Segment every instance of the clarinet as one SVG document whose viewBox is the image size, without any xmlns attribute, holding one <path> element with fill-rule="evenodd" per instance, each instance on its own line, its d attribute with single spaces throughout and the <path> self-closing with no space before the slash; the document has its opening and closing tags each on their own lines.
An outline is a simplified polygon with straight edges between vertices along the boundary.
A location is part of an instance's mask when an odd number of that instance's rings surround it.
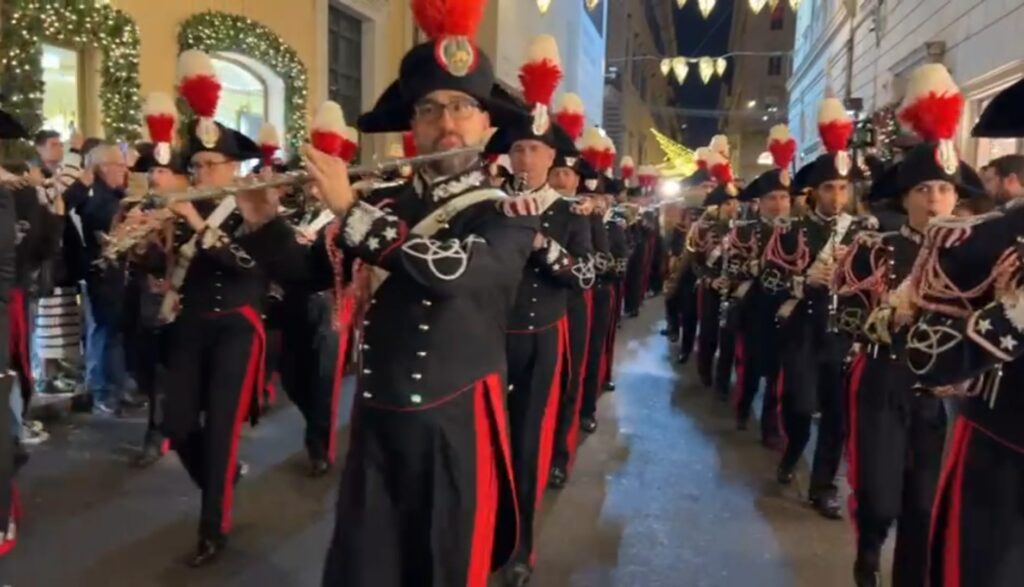
<svg viewBox="0 0 1024 587">
<path fill-rule="evenodd" d="M 839 306 L 839 296 L 830 279 L 829 286 L 829 302 L 828 307 L 827 330 L 830 333 L 839 333 L 839 328 L 838 312 Z M 832 248 L 831 253 L 833 264 L 839 260 L 836 257 L 836 249 L 838 245 L 838 215 L 830 221 L 831 230 L 830 243 Z"/>
<path fill-rule="evenodd" d="M 730 243 L 731 233 L 734 228 L 734 221 L 730 220 L 722 241 L 722 252 L 720 277 L 727 282 L 719 291 L 721 297 L 719 317 L 719 328 L 727 328 L 729 315 L 731 307 L 731 299 L 729 295 L 728 278 L 728 272 L 731 248 Z"/>
</svg>

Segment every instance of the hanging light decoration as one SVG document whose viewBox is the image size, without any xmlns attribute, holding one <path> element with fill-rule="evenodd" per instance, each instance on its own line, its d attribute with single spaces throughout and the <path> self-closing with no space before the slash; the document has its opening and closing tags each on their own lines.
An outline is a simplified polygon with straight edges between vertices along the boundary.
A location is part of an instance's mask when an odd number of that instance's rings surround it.
<svg viewBox="0 0 1024 587">
<path fill-rule="evenodd" d="M 755 14 L 759 14 L 766 4 L 768 0 L 748 0 L 750 8 Z"/>
<path fill-rule="evenodd" d="M 707 19 L 709 15 L 715 6 L 717 0 L 698 0 L 698 8 L 702 16 Z"/>
<path fill-rule="evenodd" d="M 676 3 L 679 9 L 682 9 L 685 5 L 687 0 L 676 0 Z"/>
<path fill-rule="evenodd" d="M 726 58 L 720 57 L 715 60 L 715 64 L 714 66 L 715 72 L 719 77 L 723 76 L 727 68 L 727 63 Z"/>
<path fill-rule="evenodd" d="M 698 70 L 703 83 L 707 84 L 715 70 L 714 60 L 709 57 L 701 57 L 698 61 Z"/>
<path fill-rule="evenodd" d="M 660 63 L 660 70 L 663 76 L 667 76 L 672 68 L 672 59 L 668 58 L 663 58 Z"/>
<path fill-rule="evenodd" d="M 684 82 L 688 72 L 689 68 L 687 60 L 681 57 L 677 57 L 672 60 L 671 65 L 674 75 L 678 84 L 682 85 Z"/>
<path fill-rule="evenodd" d="M 585 3 L 586 7 L 588 11 L 593 11 L 594 8 L 599 4 L 600 0 L 586 0 Z"/>
<path fill-rule="evenodd" d="M 537 0 L 537 7 L 541 14 L 546 14 L 550 7 L 552 0 Z"/>
<path fill-rule="evenodd" d="M 801 3 L 801 0 L 789 0 L 789 4 L 791 8 L 794 12 L 798 10 Z"/>
</svg>

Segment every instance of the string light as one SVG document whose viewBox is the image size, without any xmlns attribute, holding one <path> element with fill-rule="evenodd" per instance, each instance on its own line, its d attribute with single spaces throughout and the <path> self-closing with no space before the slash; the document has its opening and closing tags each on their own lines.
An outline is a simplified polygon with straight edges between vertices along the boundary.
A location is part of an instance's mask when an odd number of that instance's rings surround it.
<svg viewBox="0 0 1024 587">
<path fill-rule="evenodd" d="M 755 14 L 759 14 L 762 9 L 764 8 L 767 3 L 767 0 L 748 0 L 749 7 Z"/>
<path fill-rule="evenodd" d="M 550 7 L 552 0 L 537 0 L 537 7 L 541 14 L 546 14 Z"/>
<path fill-rule="evenodd" d="M 725 58 L 720 57 L 715 60 L 714 70 L 716 74 L 720 77 L 724 76 L 727 66 L 727 62 Z"/>
<path fill-rule="evenodd" d="M 801 4 L 801 0 L 789 0 L 789 4 L 792 10 L 795 12 L 798 10 Z"/>
<path fill-rule="evenodd" d="M 596 8 L 600 1 L 601 0 L 586 0 L 585 4 L 588 11 L 593 11 L 595 7 Z"/>
<path fill-rule="evenodd" d="M 686 4 L 687 0 L 676 0 L 677 8 L 682 9 Z"/>
<path fill-rule="evenodd" d="M 707 84 L 714 73 L 715 69 L 714 61 L 709 57 L 701 57 L 698 61 L 698 71 L 703 83 Z"/>
<path fill-rule="evenodd" d="M 140 108 L 139 57 L 139 32 L 136 24 L 127 14 L 105 3 L 81 0 L 58 3 L 35 0 L 0 0 L 0 12 L 6 17 L 5 34 L 0 36 L 0 78 L 9 94 L 5 107 L 31 131 L 38 130 L 43 124 L 42 113 L 44 86 L 42 64 L 42 44 L 44 39 L 79 50 L 86 48 L 97 48 L 103 53 L 99 99 L 103 113 L 103 126 L 107 137 L 113 140 L 134 140 L 138 138 L 138 113 Z"/>
<path fill-rule="evenodd" d="M 672 60 L 672 70 L 679 85 L 683 84 L 687 75 L 689 68 L 687 61 L 685 58 L 678 57 Z"/>
<path fill-rule="evenodd" d="M 667 76 L 672 68 L 672 59 L 668 58 L 663 58 L 660 63 L 660 70 L 663 76 Z"/>
<path fill-rule="evenodd" d="M 698 8 L 702 16 L 707 19 L 714 8 L 717 0 L 697 0 L 698 4 Z"/>
</svg>

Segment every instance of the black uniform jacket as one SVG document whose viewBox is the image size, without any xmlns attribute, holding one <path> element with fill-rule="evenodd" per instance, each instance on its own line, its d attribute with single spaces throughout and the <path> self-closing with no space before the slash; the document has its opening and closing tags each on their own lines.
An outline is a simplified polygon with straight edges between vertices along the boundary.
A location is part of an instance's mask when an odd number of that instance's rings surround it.
<svg viewBox="0 0 1024 587">
<path fill-rule="evenodd" d="M 626 219 L 611 213 L 606 218 L 603 225 L 607 233 L 608 247 L 607 270 L 603 273 L 606 279 L 619 282 L 624 278 L 627 268 L 629 258 L 632 252 L 627 232 Z"/>
<path fill-rule="evenodd" d="M 493 199 L 477 202 L 450 216 L 435 234 L 422 236 L 410 232 L 425 216 L 450 201 L 488 187 L 485 173 L 477 166 L 464 173 L 430 184 L 421 174 L 401 186 L 375 191 L 345 214 L 334 242 L 347 258 L 357 258 L 389 274 L 373 295 L 364 323 L 363 370 L 360 383 L 361 401 L 392 409 L 413 410 L 430 408 L 491 373 L 505 373 L 505 336 L 508 318 L 525 264 L 531 254 L 539 222 L 537 216 L 506 217 Z M 324 245 L 319 242 L 312 252 L 324 262 Z"/>
<path fill-rule="evenodd" d="M 1020 453 L 1024 451 L 1024 342 L 1024 293 L 1018 276 L 1015 287 L 996 300 L 990 290 L 972 302 L 973 312 L 965 318 L 927 311 L 908 333 L 907 352 L 909 363 L 924 387 L 955 384 L 970 380 L 976 381 L 967 388 L 967 398 L 962 405 L 962 414 L 988 433 Z M 1019 235 L 1024 234 L 1024 205 L 1013 205 L 1005 210 L 985 216 L 945 222 L 956 227 L 951 230 L 933 226 L 928 228 L 926 241 L 943 240 L 954 245 L 941 249 L 938 263 L 954 285 L 964 290 L 972 287 L 991 274 L 998 258 L 1007 253 L 1022 257 Z M 944 236 L 934 237 L 940 230 Z M 952 240 L 944 237 L 953 234 Z"/>
<path fill-rule="evenodd" d="M 532 253 L 523 273 L 509 321 L 508 330 L 512 332 L 530 332 L 552 326 L 566 314 L 569 290 L 582 291 L 592 287 L 595 279 L 593 250 L 590 226 L 586 218 L 571 211 L 571 202 L 561 196 L 548 185 L 528 193 L 537 198 L 545 209 L 541 213 L 541 232 L 545 238 L 545 245 Z"/>
<path fill-rule="evenodd" d="M 56 257 L 60 250 L 61 239 L 64 229 L 64 217 L 52 213 L 41 199 L 40 189 L 33 186 L 25 186 L 12 191 L 16 218 L 16 240 L 17 244 L 16 275 L 15 286 L 27 289 L 34 285 L 34 277 L 46 260 Z"/>
</svg>

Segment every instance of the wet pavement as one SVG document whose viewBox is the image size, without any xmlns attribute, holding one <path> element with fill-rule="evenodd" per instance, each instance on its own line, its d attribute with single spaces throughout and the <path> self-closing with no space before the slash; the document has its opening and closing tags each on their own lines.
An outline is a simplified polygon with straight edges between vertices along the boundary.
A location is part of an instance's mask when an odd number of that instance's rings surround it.
<svg viewBox="0 0 1024 587">
<path fill-rule="evenodd" d="M 689 367 L 676 367 L 666 340 L 658 335 L 661 299 L 649 300 L 640 318 L 627 321 L 620 333 L 615 376 L 619 391 L 604 395 L 599 406 L 600 429 L 583 442 L 571 483 L 560 492 L 547 492 L 533 587 L 833 586 L 850 584 L 854 533 L 849 523 L 824 520 L 804 505 L 799 488 L 807 485 L 803 470 L 795 487 L 782 489 L 773 482 L 777 454 L 760 447 L 755 431 L 736 432 L 728 407 L 699 386 Z M 235 523 L 228 551 L 216 565 L 202 570 L 190 570 L 183 563 L 194 544 L 199 496 L 173 455 L 144 471 L 129 468 L 127 446 L 140 440 L 144 421 L 73 417 L 49 428 L 53 438 L 36 449 L 21 478 L 26 514 L 15 553 L 0 560 L 0 585 L 13 587 L 204 586 L 316 586 L 332 525 L 337 473 L 321 479 L 306 478 L 301 416 L 292 407 L 281 407 L 244 436 L 241 453 L 252 469 L 236 491 Z"/>
</svg>

